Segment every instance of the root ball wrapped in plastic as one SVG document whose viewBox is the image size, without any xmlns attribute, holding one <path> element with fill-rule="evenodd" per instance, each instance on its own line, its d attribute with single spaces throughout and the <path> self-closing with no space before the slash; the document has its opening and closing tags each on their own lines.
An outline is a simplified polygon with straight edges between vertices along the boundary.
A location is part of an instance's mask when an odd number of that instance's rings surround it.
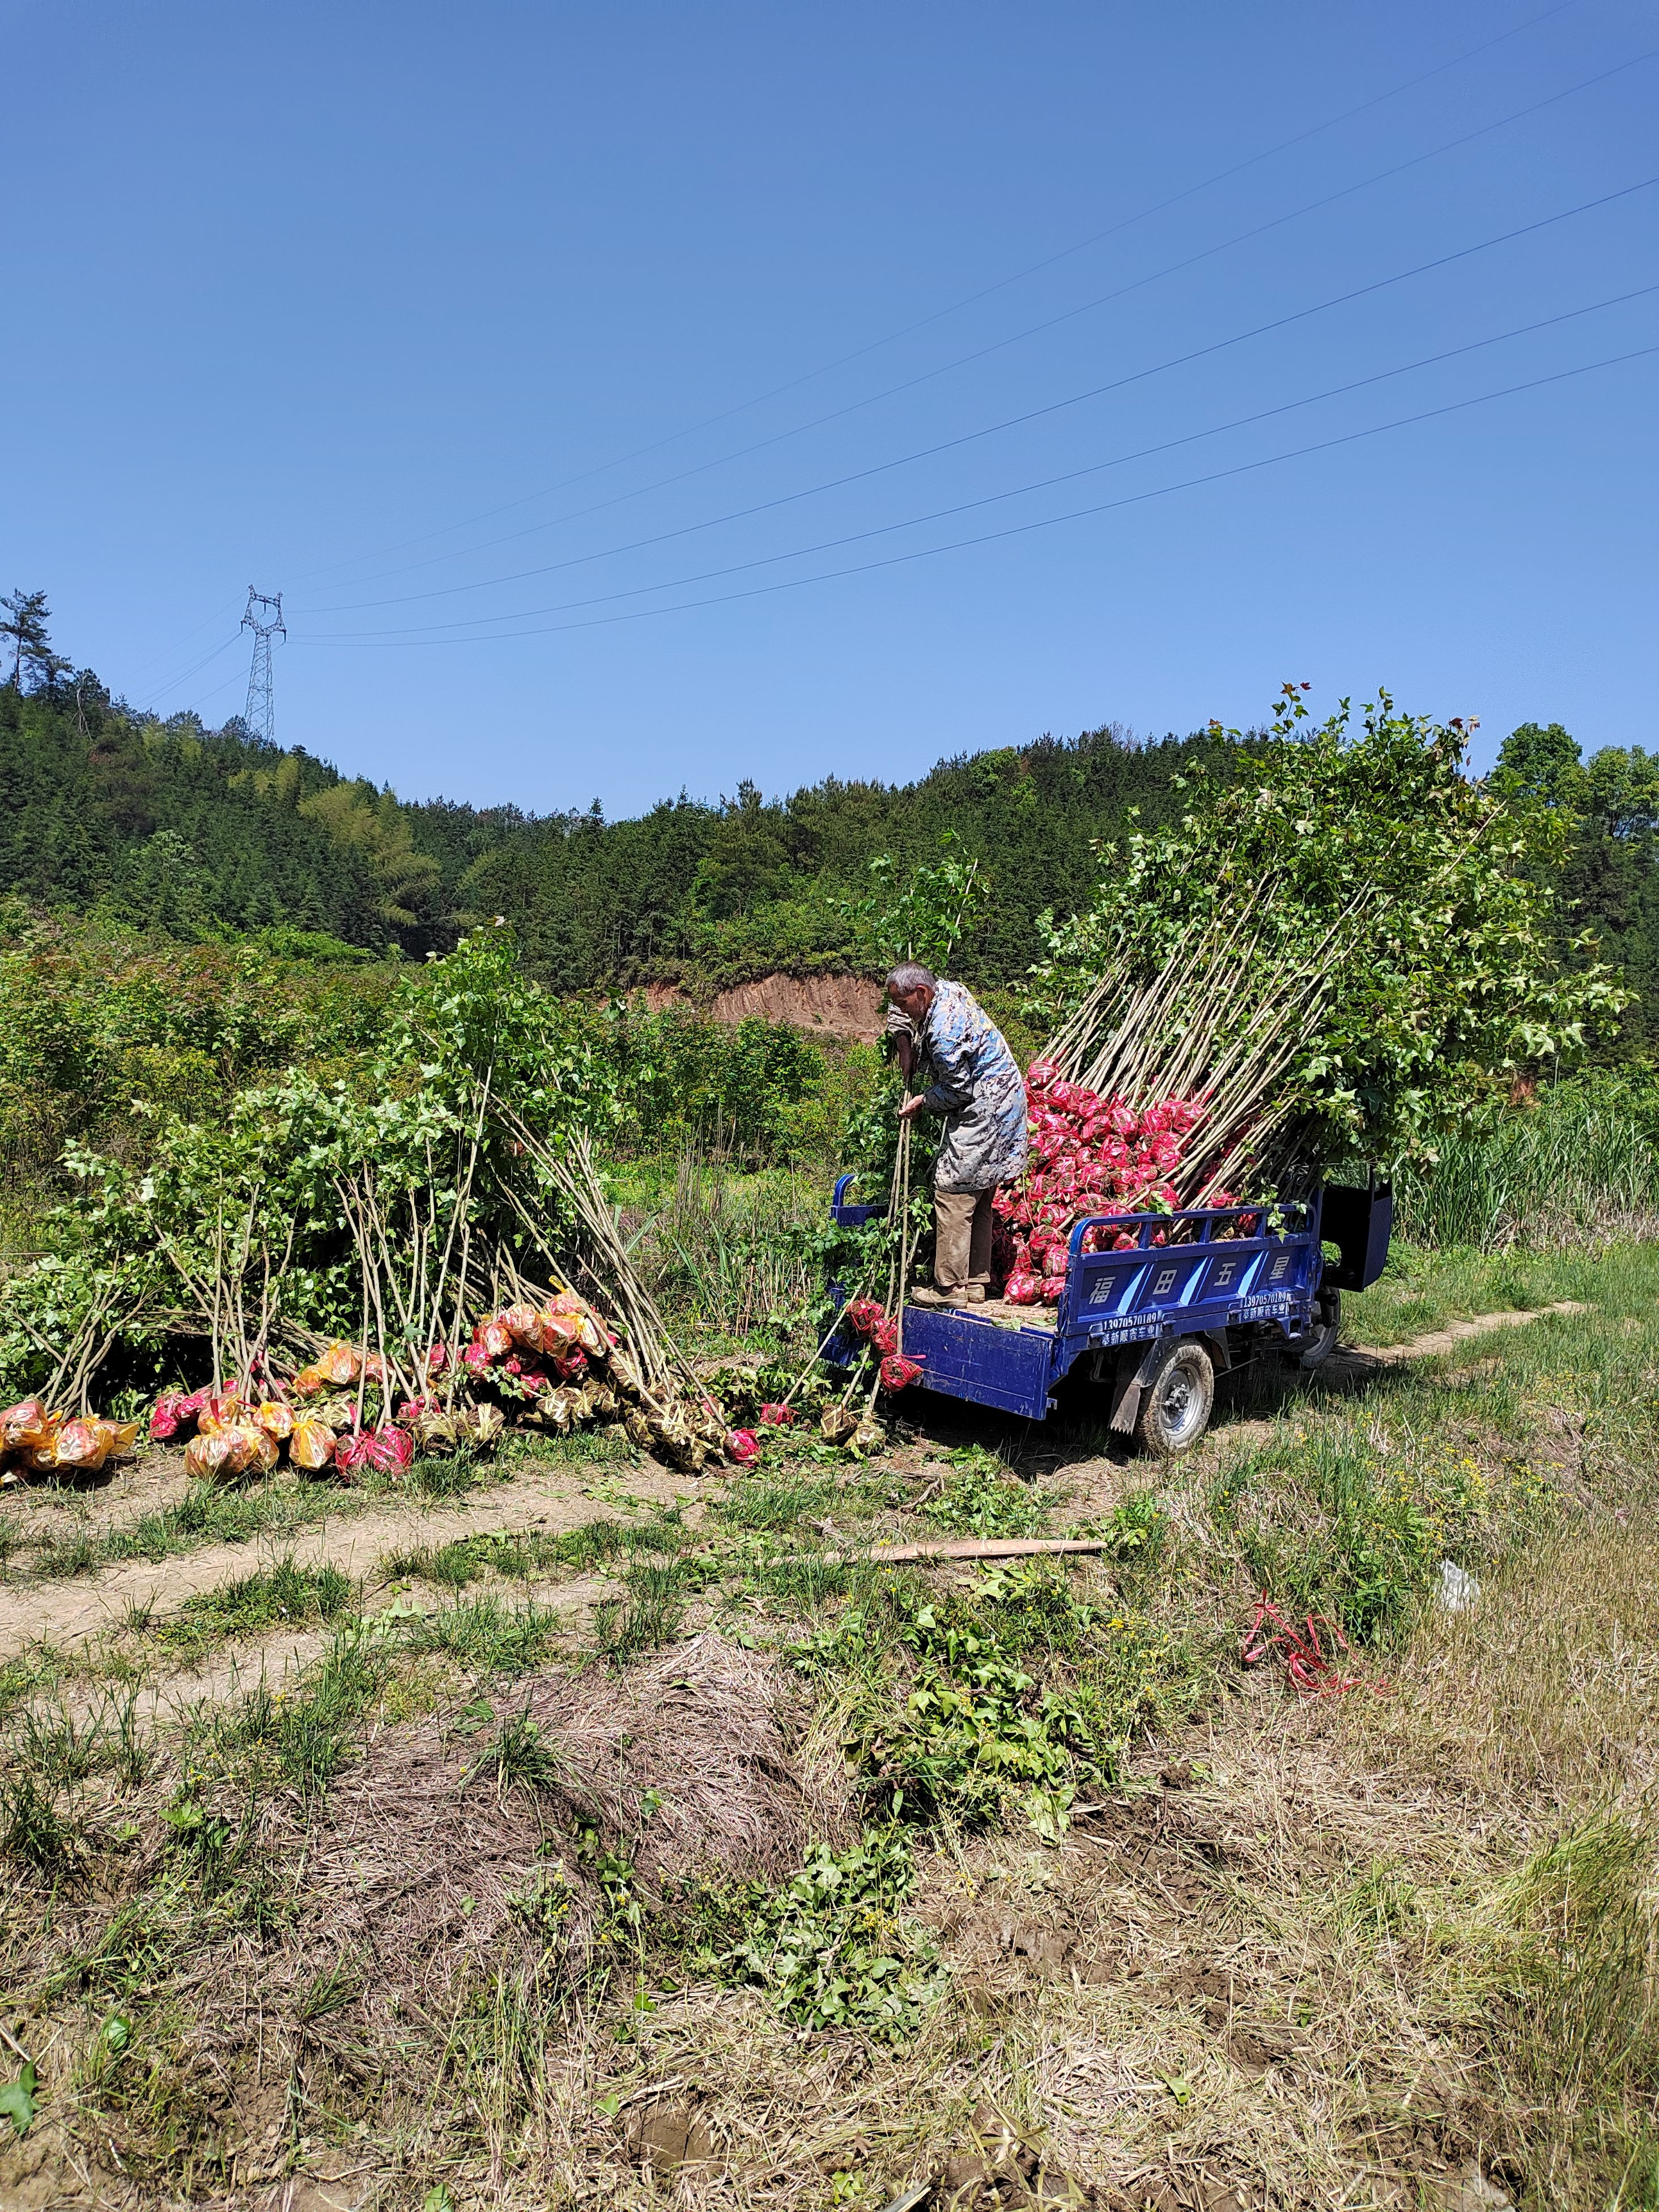
<svg viewBox="0 0 1659 2212">
<path fill-rule="evenodd" d="M 186 1419 L 179 1413 L 185 1394 L 173 1391 L 162 1393 L 156 1401 L 149 1418 L 149 1432 L 153 1442 L 166 1442 L 176 1439 Z"/>
<path fill-rule="evenodd" d="M 185 1473 L 193 1479 L 210 1482 L 231 1479 L 240 1470 L 231 1463 L 238 1452 L 235 1439 L 228 1431 L 217 1430 L 211 1432 L 199 1432 L 188 1442 L 185 1454 Z"/>
<path fill-rule="evenodd" d="M 517 1303 L 507 1307 L 499 1317 L 515 1344 L 523 1349 L 533 1352 L 541 1351 L 541 1319 L 537 1309 L 526 1303 Z"/>
<path fill-rule="evenodd" d="M 318 1472 L 331 1464 L 336 1447 L 335 1431 L 325 1422 L 313 1416 L 303 1414 L 295 1420 L 289 1442 L 289 1458 L 294 1465 L 308 1472 Z"/>
<path fill-rule="evenodd" d="M 225 1463 L 225 1472 L 234 1474 L 268 1474 L 276 1466 L 282 1449 L 278 1440 L 251 1418 L 236 1422 L 221 1431 L 233 1447 L 231 1456 Z"/>
<path fill-rule="evenodd" d="M 295 1418 L 293 1407 L 281 1401 L 266 1401 L 260 1403 L 255 1411 L 254 1419 L 258 1425 L 280 1442 L 287 1441 L 292 1436 Z"/>
<path fill-rule="evenodd" d="M 244 1419 L 246 1410 L 243 1400 L 234 1392 L 204 1394 L 197 1417 L 200 1433 L 211 1435 L 234 1426 Z"/>
<path fill-rule="evenodd" d="M 630 1399 L 637 1399 L 642 1395 L 642 1387 L 637 1372 L 630 1358 L 622 1352 L 613 1350 L 610 1357 L 608 1371 L 612 1383 L 620 1393 Z"/>
<path fill-rule="evenodd" d="M 409 1431 L 395 1425 L 385 1424 L 364 1432 L 367 1443 L 362 1463 L 374 1471 L 388 1474 L 402 1474 L 411 1466 L 414 1455 L 414 1440 Z"/>
<path fill-rule="evenodd" d="M 881 1386 L 890 1393 L 902 1391 L 920 1381 L 924 1371 L 920 1362 L 894 1351 L 881 1359 L 879 1372 Z"/>
<path fill-rule="evenodd" d="M 474 1332 L 473 1341 L 483 1352 L 489 1362 L 505 1358 L 513 1350 L 514 1340 L 512 1333 L 505 1322 L 498 1316 L 489 1316 L 478 1323 Z"/>
<path fill-rule="evenodd" d="M 878 1301 L 869 1297 L 860 1297 L 849 1301 L 843 1310 L 843 1319 L 856 1334 L 867 1337 L 885 1321 L 885 1311 Z"/>
<path fill-rule="evenodd" d="M 316 1364 L 316 1370 L 325 1384 L 339 1387 L 356 1382 L 362 1371 L 362 1358 L 356 1348 L 340 1340 L 329 1346 Z"/>
<path fill-rule="evenodd" d="M 370 1431 L 350 1430 L 337 1437 L 333 1463 L 337 1474 L 349 1481 L 354 1479 L 357 1472 L 367 1464 L 370 1442 Z"/>
<path fill-rule="evenodd" d="M 90 1419 L 78 1418 L 64 1421 L 50 1447 L 55 1467 L 64 1470 L 89 1473 L 100 1469 L 108 1455 L 109 1440 L 100 1424 Z"/>
<path fill-rule="evenodd" d="M 55 1433 L 61 1418 L 52 1415 L 40 1398 L 28 1398 L 9 1407 L 0 1417 L 0 1448 L 9 1450 L 39 1449 L 46 1446 Z"/>
<path fill-rule="evenodd" d="M 499 1441 L 504 1428 L 504 1417 L 499 1407 L 485 1404 L 468 1407 L 460 1412 L 458 1418 L 463 1440 L 477 1449 L 488 1449 Z"/>
<path fill-rule="evenodd" d="M 427 1407 L 415 1417 L 413 1432 L 417 1447 L 423 1454 L 446 1456 L 455 1450 L 460 1439 L 460 1427 L 456 1416 L 440 1407 Z"/>
<path fill-rule="evenodd" d="M 574 1394 L 585 1413 L 586 1407 L 578 1393 L 573 1394 L 563 1385 L 543 1392 L 535 1401 L 537 1415 L 556 1433 L 568 1434 L 580 1418 L 570 1401 Z"/>
</svg>

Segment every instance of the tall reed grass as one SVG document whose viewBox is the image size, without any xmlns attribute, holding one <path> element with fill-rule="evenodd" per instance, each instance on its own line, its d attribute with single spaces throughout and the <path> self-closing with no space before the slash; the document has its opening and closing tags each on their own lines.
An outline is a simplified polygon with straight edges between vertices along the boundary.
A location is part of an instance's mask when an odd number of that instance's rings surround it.
<svg viewBox="0 0 1659 2212">
<path fill-rule="evenodd" d="M 1659 1152 L 1654 1142 L 1659 1098 L 1619 1078 L 1586 1078 L 1550 1085 L 1487 1125 L 1444 1140 L 1433 1164 L 1401 1163 L 1395 1176 L 1397 1231 L 1413 1242 L 1433 1247 L 1468 1246 L 1486 1250 L 1578 1243 L 1618 1235 L 1649 1237 L 1659 1233 Z"/>
<path fill-rule="evenodd" d="M 776 1169 L 744 1176 L 687 1149 L 678 1160 L 672 1182 L 661 1190 L 639 1234 L 635 1261 L 653 1297 L 671 1319 L 731 1336 L 790 1327 L 817 1288 L 813 1248 L 827 1218 L 830 1188 L 823 1173 Z"/>
</svg>

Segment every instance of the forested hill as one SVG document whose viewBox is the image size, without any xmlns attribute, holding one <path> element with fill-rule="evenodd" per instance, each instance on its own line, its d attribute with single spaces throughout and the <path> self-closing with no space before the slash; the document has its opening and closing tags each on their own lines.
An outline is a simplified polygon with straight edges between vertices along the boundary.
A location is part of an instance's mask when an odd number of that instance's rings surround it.
<svg viewBox="0 0 1659 2212">
<path fill-rule="evenodd" d="M 94 678 L 50 656 L 0 686 L 0 861 L 5 888 L 38 904 L 193 939 L 264 932 L 280 950 L 346 958 L 446 950 L 475 918 L 501 914 L 516 923 L 532 969 L 556 988 L 580 990 L 673 980 L 710 989 L 782 969 L 799 973 L 860 965 L 862 951 L 852 912 L 867 889 L 870 857 L 887 853 L 899 866 L 938 861 L 947 838 L 980 865 L 989 889 L 957 956 L 962 973 L 988 984 L 1014 981 L 1038 955 L 1038 915 L 1069 912 L 1086 898 L 1095 875 L 1094 842 L 1121 835 L 1134 811 L 1151 827 L 1178 809 L 1177 772 L 1221 740 L 1206 732 L 1138 744 L 1114 727 L 946 760 L 908 786 L 829 781 L 771 799 L 747 784 L 714 804 L 680 796 L 635 819 L 607 823 L 597 809 L 534 817 L 515 808 L 404 802 L 311 756 L 253 740 L 237 720 L 214 732 L 189 714 L 162 722 L 135 714 Z M 1571 813 L 1576 825 L 1559 886 L 1570 927 L 1593 927 L 1641 996 L 1624 1030 L 1626 1052 L 1659 1040 L 1659 758 L 1638 747 L 1602 749 L 1586 762 L 1566 731 L 1527 724 L 1504 743 L 1504 765 Z"/>
<path fill-rule="evenodd" d="M 188 714 L 163 723 L 135 716 L 94 681 L 0 688 L 0 861 L 9 889 L 51 908 L 101 908 L 114 921 L 186 937 L 258 931 L 316 933 L 371 951 L 444 950 L 474 917 L 503 913 L 517 924 L 534 968 L 571 989 L 674 979 L 714 987 L 772 971 L 846 968 L 859 949 L 848 909 L 864 895 L 871 855 L 936 862 L 949 832 L 984 871 L 991 890 L 963 957 L 964 969 L 990 981 L 1013 979 L 1036 955 L 1036 916 L 1083 899 L 1094 876 L 1091 841 L 1121 832 L 1133 806 L 1150 824 L 1173 807 L 1172 773 L 1208 736 L 1135 745 L 1111 729 L 948 761 L 908 787 L 830 781 L 770 800 L 750 785 L 714 804 L 679 797 L 635 819 L 607 823 L 597 810 L 533 817 L 515 809 L 404 802 L 308 755 L 252 740 L 237 720 L 214 732 Z"/>
</svg>

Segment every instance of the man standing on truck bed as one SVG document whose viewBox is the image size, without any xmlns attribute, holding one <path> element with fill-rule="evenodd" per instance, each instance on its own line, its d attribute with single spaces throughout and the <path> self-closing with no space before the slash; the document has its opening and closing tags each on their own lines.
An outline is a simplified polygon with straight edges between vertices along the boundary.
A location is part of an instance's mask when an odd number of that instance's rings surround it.
<svg viewBox="0 0 1659 2212">
<path fill-rule="evenodd" d="M 908 1083 L 916 1061 L 925 1061 L 931 1081 L 927 1089 L 906 1097 L 898 1109 L 902 1120 L 931 1113 L 944 1116 L 945 1128 L 935 1167 L 935 1292 L 917 1291 L 917 1303 L 970 1305 L 984 1302 L 991 1279 L 992 1196 L 997 1188 L 1021 1174 L 1027 1147 L 1026 1095 L 1022 1074 L 1002 1035 L 963 984 L 940 980 L 918 963 L 895 967 L 886 980 L 890 1029 L 896 1036 L 900 1064 Z"/>
</svg>

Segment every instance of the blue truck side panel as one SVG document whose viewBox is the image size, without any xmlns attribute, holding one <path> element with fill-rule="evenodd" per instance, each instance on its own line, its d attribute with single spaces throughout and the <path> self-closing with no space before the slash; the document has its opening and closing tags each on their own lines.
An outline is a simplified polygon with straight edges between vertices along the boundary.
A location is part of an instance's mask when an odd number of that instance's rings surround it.
<svg viewBox="0 0 1659 2212">
<path fill-rule="evenodd" d="M 1321 1217 L 1327 1194 L 1322 1190 L 1308 1201 L 1273 1208 L 1255 1206 L 1094 1217 L 1074 1224 L 1070 1236 L 1070 1270 L 1054 1328 L 1008 1328 L 962 1310 L 906 1307 L 902 1348 L 923 1365 L 925 1388 L 1036 1419 L 1047 1417 L 1056 1385 L 1087 1352 L 1154 1340 L 1164 1335 L 1212 1336 L 1243 1325 L 1276 1324 L 1288 1339 L 1307 1329 L 1325 1268 Z M 1332 1279 L 1354 1288 L 1375 1280 L 1386 1256 L 1391 1207 L 1387 1194 L 1332 1190 L 1341 1231 L 1342 1261 L 1331 1266 Z M 856 1226 L 882 1209 L 847 1202 L 850 1176 L 836 1183 L 831 1210 L 834 1221 Z M 851 1357 L 851 1341 L 838 1333 L 825 1348 L 831 1360 Z M 1085 1241 L 1113 1243 L 1115 1249 L 1085 1251 Z"/>
</svg>

